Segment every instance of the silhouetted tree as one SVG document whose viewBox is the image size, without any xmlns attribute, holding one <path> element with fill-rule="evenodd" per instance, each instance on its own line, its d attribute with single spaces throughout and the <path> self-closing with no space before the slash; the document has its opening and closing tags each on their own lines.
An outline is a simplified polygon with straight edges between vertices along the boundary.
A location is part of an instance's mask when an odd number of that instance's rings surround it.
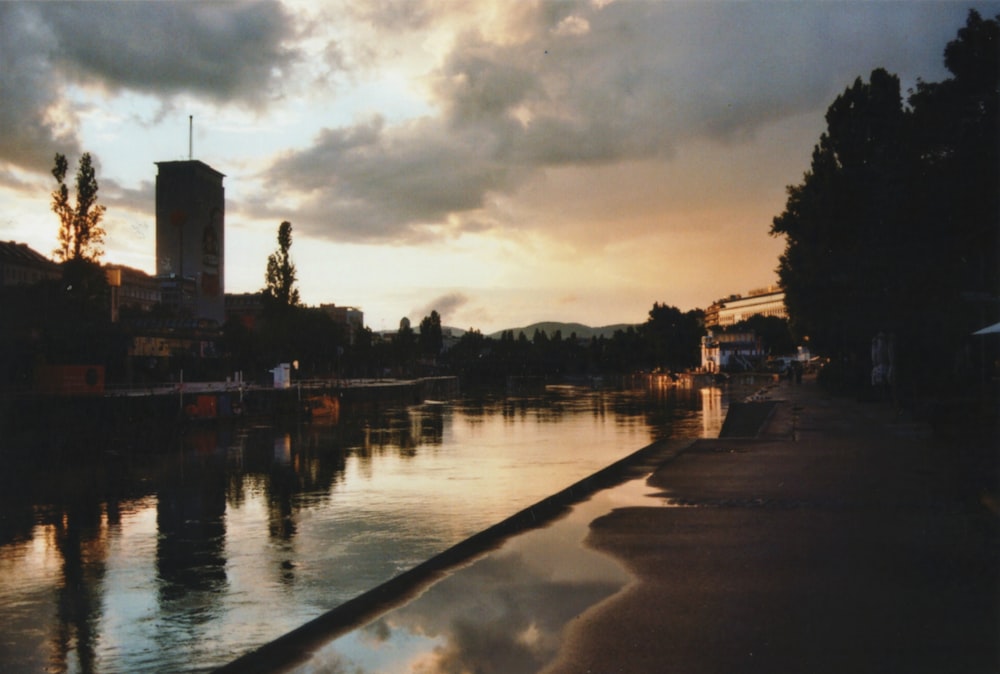
<svg viewBox="0 0 1000 674">
<path fill-rule="evenodd" d="M 274 303 L 280 306 L 297 306 L 299 302 L 299 293 L 295 285 L 297 278 L 295 265 L 291 262 L 290 249 L 292 242 L 292 226 L 290 222 L 284 220 L 279 227 L 277 236 L 278 244 L 278 250 L 268 257 L 266 273 L 266 293 Z"/>
<path fill-rule="evenodd" d="M 341 350 L 346 341 L 344 326 L 335 322 L 331 316 L 321 309 L 314 307 L 306 307 L 296 306 L 291 312 L 289 321 L 291 358 L 298 361 L 300 375 L 304 377 L 327 377 L 335 374 Z"/>
<path fill-rule="evenodd" d="M 430 315 L 425 317 L 421 320 L 418 341 L 419 349 L 422 354 L 432 357 L 437 357 L 440 353 L 443 346 L 443 338 L 441 320 L 440 316 L 437 311 L 432 311 Z"/>
<path fill-rule="evenodd" d="M 90 154 L 85 152 L 80 160 L 76 177 L 76 206 L 70 204 L 69 193 L 65 180 L 68 169 L 68 163 L 64 154 L 56 153 L 52 173 L 58 184 L 52 195 L 52 209 L 61 222 L 58 236 L 60 245 L 55 252 L 56 258 L 65 261 L 80 259 L 95 261 L 103 255 L 103 244 L 105 232 L 101 224 L 106 208 L 97 203 L 98 186 Z"/>
<path fill-rule="evenodd" d="M 902 343 L 912 347 L 914 359 L 933 353 L 953 371 L 940 373 L 940 377 L 959 385 L 955 368 L 964 357 L 969 333 L 1000 320 L 1000 276 L 997 271 L 1000 260 L 1000 140 L 1000 16 L 986 21 L 977 12 L 970 11 L 965 25 L 944 51 L 944 64 L 953 76 L 939 83 L 919 83 L 909 99 L 913 111 L 916 149 L 921 161 L 915 193 L 914 249 L 914 289 L 924 297 L 919 317 L 914 316 L 914 339 Z M 922 323 L 926 325 L 928 316 L 934 316 L 934 330 L 915 330 Z M 920 377 L 934 372 L 921 369 Z"/>
<path fill-rule="evenodd" d="M 614 332 L 611 339 L 605 346 L 601 353 L 601 366 L 605 371 L 622 373 L 649 367 L 646 348 L 641 334 L 634 326 L 628 326 L 625 330 L 619 329 Z"/>
<path fill-rule="evenodd" d="M 415 357 L 417 349 L 417 338 L 408 318 L 405 317 L 401 319 L 399 329 L 392 342 L 394 363 L 399 373 L 407 373 L 411 370 Z"/>
<path fill-rule="evenodd" d="M 484 337 L 480 331 L 471 328 L 460 337 L 458 341 L 445 355 L 445 359 L 452 372 L 460 376 L 467 381 L 482 383 L 495 379 L 494 369 L 496 350 L 490 347 L 495 342 Z"/>
<path fill-rule="evenodd" d="M 64 322 L 68 326 L 86 326 L 103 325 L 110 320 L 110 293 L 105 270 L 97 263 L 83 257 L 77 257 L 63 262 L 61 266 L 62 275 L 59 290 L 59 315 L 57 319 Z M 53 309 L 47 309 L 52 314 Z"/>
<path fill-rule="evenodd" d="M 880 69 L 871 73 L 870 84 L 858 79 L 827 109 L 827 129 L 814 149 L 811 167 L 801 185 L 789 187 L 786 211 L 773 220 L 772 234 L 786 236 L 787 242 L 778 270 L 785 293 L 785 301 L 798 333 L 808 336 L 813 345 L 834 354 L 855 352 L 880 329 L 892 329 L 887 323 L 898 308 L 899 280 L 894 268 L 908 221 L 907 157 L 902 135 L 907 121 L 902 107 L 898 78 Z"/>
<path fill-rule="evenodd" d="M 249 328 L 240 319 L 230 319 L 223 325 L 222 347 L 227 359 L 227 371 L 243 370 L 250 376 L 255 373 L 268 369 L 271 364 L 270 359 L 265 360 L 260 335 Z"/>
<path fill-rule="evenodd" d="M 646 353 L 647 367 L 664 368 L 675 371 L 681 371 L 698 365 L 700 361 L 700 338 L 704 333 L 702 312 L 695 310 L 684 312 L 675 307 L 655 302 L 646 322 L 642 327 L 642 334 Z"/>
<path fill-rule="evenodd" d="M 970 332 L 998 319 L 998 222 L 1000 218 L 1000 146 L 998 110 L 998 64 L 1000 60 L 1000 20 L 985 21 L 972 10 L 965 26 L 945 50 L 945 64 L 954 77 L 938 84 L 919 83 L 905 110 L 901 101 L 898 78 L 881 69 L 873 71 L 868 84 L 859 79 L 832 103 L 827 113 L 827 129 L 814 149 L 811 166 L 800 185 L 789 187 L 785 211 L 774 219 L 771 232 L 787 239 L 778 269 L 794 334 L 809 337 L 813 350 L 836 358 L 858 383 L 868 380 L 871 338 L 882 331 L 896 335 L 896 375 L 915 391 L 953 378 Z"/>
</svg>

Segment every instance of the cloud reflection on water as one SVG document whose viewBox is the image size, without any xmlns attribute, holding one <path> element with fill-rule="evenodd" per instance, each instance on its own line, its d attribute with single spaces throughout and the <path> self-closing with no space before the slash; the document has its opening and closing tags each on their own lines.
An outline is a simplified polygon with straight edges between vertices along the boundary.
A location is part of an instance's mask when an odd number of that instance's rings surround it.
<svg viewBox="0 0 1000 674">
<path fill-rule="evenodd" d="M 587 610 L 623 589 L 632 578 L 618 562 L 583 545 L 590 522 L 614 508 L 626 505 L 663 505 L 641 478 L 598 493 L 549 526 L 515 536 L 498 549 L 455 571 L 412 601 L 325 645 L 308 661 L 293 671 L 302 674 L 314 672 L 349 672 L 353 674 L 408 672 L 439 674 L 473 671 L 487 673 L 538 672 L 557 657 L 565 628 Z"/>
</svg>

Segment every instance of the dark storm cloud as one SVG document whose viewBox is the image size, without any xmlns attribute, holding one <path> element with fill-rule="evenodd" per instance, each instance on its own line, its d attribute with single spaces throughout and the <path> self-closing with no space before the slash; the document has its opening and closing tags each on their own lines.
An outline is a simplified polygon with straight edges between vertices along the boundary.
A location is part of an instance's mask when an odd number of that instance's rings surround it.
<svg viewBox="0 0 1000 674">
<path fill-rule="evenodd" d="M 511 167 L 496 159 L 490 147 L 497 139 L 487 131 L 475 128 L 452 131 L 426 118 L 388 131 L 380 118 L 367 123 L 346 129 L 324 130 L 310 149 L 281 158 L 268 170 L 269 192 L 292 190 L 305 194 L 307 202 L 297 209 L 304 230 L 313 235 L 345 240 L 396 240 L 419 241 L 427 237 L 424 225 L 439 223 L 450 214 L 480 208 L 488 191 L 512 187 L 514 176 Z"/>
<path fill-rule="evenodd" d="M 53 76 L 51 65 L 44 56 L 43 45 L 51 45 L 54 37 L 50 27 L 41 19 L 35 6 L 12 3 L 0 3 L 0 158 L 22 167 L 42 171 L 49 167 L 57 147 L 66 154 L 75 154 L 80 150 L 72 131 L 61 127 L 47 112 L 58 98 L 57 90 L 58 86 Z"/>
<path fill-rule="evenodd" d="M 292 21 L 279 4 L 271 2 L 247 3 L 116 2 L 112 3 L 0 3 L 0 158 L 30 170 L 45 171 L 55 150 L 74 155 L 80 150 L 72 111 L 61 97 L 66 83 L 101 87 L 112 92 L 126 89 L 164 97 L 183 92 L 221 103 L 234 101 L 260 106 L 279 89 L 282 76 L 295 60 L 295 52 L 283 46 L 293 33 Z M 62 118 L 53 115 L 53 108 L 63 103 Z"/>
<path fill-rule="evenodd" d="M 504 38 L 474 29 L 459 36 L 442 64 L 429 78 L 441 114 L 394 128 L 378 122 L 321 132 L 312 147 L 281 158 L 267 174 L 272 188 L 306 192 L 305 227 L 311 234 L 341 240 L 411 241 L 463 231 L 467 219 L 482 227 L 477 214 L 493 195 L 509 194 L 542 170 L 563 166 L 590 166 L 644 159 L 668 160 L 680 144 L 699 138 L 725 144 L 746 142 L 767 125 L 807 112 L 820 115 L 843 88 L 881 66 L 911 78 L 938 79 L 943 48 L 964 22 L 966 9 L 950 3 L 668 3 L 616 2 L 602 8 L 585 2 L 515 5 Z M 402 6 L 388 2 L 375 25 L 411 27 L 430 23 L 425 5 Z"/>
<path fill-rule="evenodd" d="M 126 2 L 103 4 L 43 4 L 40 11 L 56 38 L 50 52 L 59 65 L 111 88 L 126 88 L 158 94 L 188 91 L 222 102 L 234 100 L 258 101 L 267 97 L 290 66 L 295 54 L 283 45 L 292 35 L 292 22 L 281 5 L 273 2 L 235 3 Z"/>
</svg>

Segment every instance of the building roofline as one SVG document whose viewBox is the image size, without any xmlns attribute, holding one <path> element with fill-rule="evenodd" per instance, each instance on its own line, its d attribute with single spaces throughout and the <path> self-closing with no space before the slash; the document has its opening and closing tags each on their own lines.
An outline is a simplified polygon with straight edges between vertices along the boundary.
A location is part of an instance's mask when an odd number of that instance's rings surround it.
<svg viewBox="0 0 1000 674">
<path fill-rule="evenodd" d="M 197 165 L 223 178 L 227 176 L 204 162 L 197 160 L 191 159 L 189 160 L 175 160 L 154 162 L 155 165 L 160 166 L 196 165 Z"/>
<path fill-rule="evenodd" d="M 27 244 L 10 240 L 12 241 L 0 241 L 0 258 L 12 262 L 30 263 L 44 265 L 58 266 L 58 263 L 35 250 Z"/>
</svg>

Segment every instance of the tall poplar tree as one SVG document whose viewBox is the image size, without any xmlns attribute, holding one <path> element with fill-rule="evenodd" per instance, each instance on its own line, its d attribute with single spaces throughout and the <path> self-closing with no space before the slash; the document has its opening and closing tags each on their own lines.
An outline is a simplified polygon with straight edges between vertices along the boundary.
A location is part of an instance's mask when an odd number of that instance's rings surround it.
<svg viewBox="0 0 1000 674">
<path fill-rule="evenodd" d="M 284 220 L 279 227 L 277 237 L 279 249 L 268 257 L 266 273 L 266 294 L 280 306 L 298 306 L 300 302 L 299 293 L 295 285 L 297 278 L 295 264 L 291 261 L 290 250 L 292 243 L 292 226 L 290 222 Z"/>
<path fill-rule="evenodd" d="M 80 160 L 76 177 L 76 205 L 70 204 L 69 191 L 65 181 L 68 170 L 68 162 L 64 154 L 56 153 L 52 173 L 58 184 L 52 195 L 52 210 L 60 219 L 59 247 L 55 252 L 56 257 L 63 262 L 80 259 L 96 262 L 103 254 L 103 246 L 105 232 L 101 224 L 106 208 L 97 203 L 98 186 L 90 153 L 84 153 Z"/>
</svg>

